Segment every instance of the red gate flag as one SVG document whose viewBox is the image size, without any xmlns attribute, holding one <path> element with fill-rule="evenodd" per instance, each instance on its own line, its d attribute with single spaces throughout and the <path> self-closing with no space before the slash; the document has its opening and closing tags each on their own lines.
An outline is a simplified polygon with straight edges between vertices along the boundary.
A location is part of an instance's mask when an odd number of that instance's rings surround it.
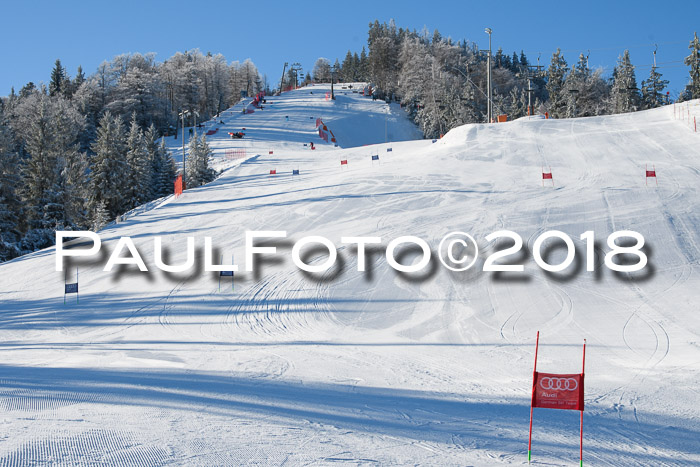
<svg viewBox="0 0 700 467">
<path fill-rule="evenodd" d="M 273 152 L 271 149 L 268 154 L 271 155 L 273 154 Z"/>
<path fill-rule="evenodd" d="M 553 174 L 550 166 L 549 168 L 549 172 L 545 172 L 544 169 L 544 167 L 542 167 L 542 186 L 544 186 L 544 180 L 548 180 L 547 179 L 551 180 L 552 184 L 553 187 L 554 185 L 553 178 Z"/>
<path fill-rule="evenodd" d="M 272 171 L 271 169 L 269 173 L 272 175 L 275 175 L 276 173 L 276 169 L 273 169 Z"/>
<path fill-rule="evenodd" d="M 584 391 L 583 387 L 584 377 L 583 373 L 579 374 L 559 374 L 535 372 L 533 380 L 532 399 L 532 407 L 572 410 L 584 410 Z"/>
<path fill-rule="evenodd" d="M 340 163 L 342 165 L 347 165 L 348 163 L 348 161 L 346 160 L 341 160 Z"/>
<path fill-rule="evenodd" d="M 645 170 L 646 174 L 645 181 L 645 185 L 649 186 L 648 185 L 648 178 L 655 178 L 655 180 L 658 187 L 658 179 L 656 175 L 655 168 L 655 166 L 652 166 L 652 170 L 648 170 L 648 165 L 645 165 Z"/>
</svg>

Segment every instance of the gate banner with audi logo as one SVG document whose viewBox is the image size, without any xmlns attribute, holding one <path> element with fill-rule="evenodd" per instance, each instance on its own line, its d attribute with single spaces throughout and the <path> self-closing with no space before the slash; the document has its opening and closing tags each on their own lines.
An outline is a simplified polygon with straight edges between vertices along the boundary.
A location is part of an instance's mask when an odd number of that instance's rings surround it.
<svg viewBox="0 0 700 467">
<path fill-rule="evenodd" d="M 534 376 L 532 396 L 532 407 L 572 410 L 584 411 L 584 391 L 583 386 L 584 374 L 559 374 L 535 372 Z"/>
<path fill-rule="evenodd" d="M 583 340 L 582 373 L 572 374 L 543 373 L 537 371 L 537 360 L 539 348 L 539 330 L 536 339 L 535 354 L 535 359 L 533 371 L 533 380 L 528 443 L 528 464 L 531 460 L 533 413 L 533 408 L 542 408 L 572 410 L 578 410 L 580 414 L 579 457 L 581 467 L 583 464 L 583 422 L 584 400 L 584 379 L 586 344 L 586 339 Z"/>
</svg>

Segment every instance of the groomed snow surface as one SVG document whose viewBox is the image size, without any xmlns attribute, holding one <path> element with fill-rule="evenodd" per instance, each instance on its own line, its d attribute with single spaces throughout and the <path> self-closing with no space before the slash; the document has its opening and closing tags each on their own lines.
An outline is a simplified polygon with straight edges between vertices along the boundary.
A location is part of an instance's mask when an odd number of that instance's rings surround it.
<svg viewBox="0 0 700 467">
<path fill-rule="evenodd" d="M 90 260 L 67 260 L 70 283 L 79 265 L 80 299 L 63 295 L 64 273 L 55 271 L 55 249 L 47 249 L 0 265 L 0 464 L 235 465 L 475 465 L 526 464 L 529 404 L 536 331 L 541 331 L 538 371 L 570 373 L 580 372 L 582 340 L 587 339 L 584 439 L 584 465 L 697 465 L 700 461 L 700 195 L 700 135 L 674 116 L 672 106 L 633 114 L 569 120 L 537 120 L 459 127 L 437 141 L 403 141 L 419 137 L 398 106 L 368 99 L 339 86 L 336 102 L 324 99 L 329 87 L 317 85 L 268 98 L 263 110 L 243 115 L 244 101 L 205 127 L 219 130 L 209 137 L 218 167 L 231 167 L 212 183 L 139 210 L 100 232 L 103 256 Z M 453 274 L 436 261 L 421 274 L 400 275 L 389 266 L 380 248 L 370 253 L 368 273 L 358 272 L 355 249 L 340 242 L 340 236 L 381 236 L 384 247 L 397 236 L 414 235 L 427 240 L 435 251 L 442 236 L 457 229 L 473 234 L 482 249 L 477 264 L 467 272 Z M 258 275 L 236 272 L 235 283 L 198 267 L 184 274 L 166 274 L 154 268 L 153 237 L 162 235 L 167 263 L 184 263 L 186 236 L 196 237 L 200 260 L 204 236 L 212 236 L 217 258 L 243 265 L 245 230 L 287 230 L 288 238 L 277 242 L 279 254 L 262 258 Z M 578 463 L 578 412 L 534 409 L 533 465 L 573 465 Z M 615 274 L 602 264 L 609 233 L 630 229 L 643 234 L 650 263 L 641 273 Z M 543 232 L 557 229 L 573 237 L 579 259 L 563 273 L 545 274 L 532 260 L 533 241 Z M 305 275 L 291 262 L 291 244 L 306 235 L 323 235 L 339 246 L 337 267 L 321 275 Z M 483 260 L 495 249 L 484 237 L 505 228 L 521 235 L 528 250 L 508 259 L 525 263 L 525 273 L 483 273 Z M 120 236 L 131 236 L 151 271 L 143 274 L 132 266 L 103 273 L 108 252 Z M 591 229 L 596 235 L 596 272 L 586 272 L 585 244 L 578 236 Z M 336 136 L 339 147 L 321 141 L 314 127 L 318 116 Z M 659 182 L 645 186 L 644 164 L 655 165 Z M 542 187 L 541 166 L 552 169 L 555 184 Z M 566 252 L 556 247 L 547 260 L 556 265 Z M 306 256 L 313 265 L 324 261 L 317 250 Z M 246 127 L 244 139 L 231 139 L 228 134 Z M 182 141 L 170 138 L 167 142 L 175 152 Z M 405 265 L 420 258 L 406 253 Z"/>
</svg>

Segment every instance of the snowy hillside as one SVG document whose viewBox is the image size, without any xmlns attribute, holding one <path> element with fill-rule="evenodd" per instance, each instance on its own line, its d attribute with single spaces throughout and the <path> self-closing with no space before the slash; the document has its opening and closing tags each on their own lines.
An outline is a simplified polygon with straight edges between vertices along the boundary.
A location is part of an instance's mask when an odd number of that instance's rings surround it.
<svg viewBox="0 0 700 467">
<path fill-rule="evenodd" d="M 71 263 L 69 283 L 79 265 L 80 302 L 71 294 L 63 304 L 64 273 L 56 272 L 54 248 L 1 264 L 0 307 L 0 464 L 103 462 L 124 465 L 314 465 L 349 464 L 497 465 L 526 463 L 531 382 L 536 331 L 541 331 L 538 370 L 565 373 L 580 372 L 582 340 L 587 339 L 584 447 L 585 465 L 691 465 L 700 463 L 700 317 L 698 306 L 700 283 L 700 138 L 667 107 L 640 113 L 570 120 L 538 120 L 459 127 L 436 142 L 420 140 L 400 109 L 341 89 L 335 102 L 324 99 L 328 86 L 313 86 L 270 98 L 262 111 L 244 115 L 242 102 L 203 129 L 218 131 L 209 137 L 218 167 L 230 167 L 216 181 L 140 211 L 100 232 L 103 256 Z M 340 237 L 379 236 L 383 246 L 407 234 L 425 239 L 435 253 L 442 238 L 453 230 L 471 233 L 480 245 L 480 261 L 465 273 L 450 272 L 435 260 L 421 273 L 400 274 L 390 267 L 380 247 L 368 253 L 368 272 L 358 272 L 356 250 Z M 211 237 L 218 258 L 244 266 L 245 231 L 285 230 L 288 238 L 277 241 L 278 255 L 264 257 L 256 274 L 237 272 L 234 281 L 197 267 L 188 273 L 164 273 L 154 268 L 153 237 L 162 236 L 168 264 L 184 263 L 186 236 L 195 237 L 200 254 L 204 237 Z M 535 409 L 532 462 L 537 465 L 578 464 L 578 412 Z M 602 264 L 608 234 L 631 229 L 644 235 L 649 264 L 639 273 L 614 273 Z M 578 259 L 562 273 L 547 274 L 532 261 L 535 239 L 551 229 L 563 231 L 575 241 Z M 304 274 L 291 262 L 292 243 L 307 235 L 325 236 L 339 248 L 337 266 L 323 274 Z M 519 233 L 527 248 L 509 259 L 524 264 L 524 273 L 482 272 L 483 261 L 494 249 L 485 236 L 504 229 Z M 122 236 L 131 236 L 151 271 L 142 274 L 134 265 L 104 273 L 108 253 Z M 596 232 L 595 272 L 587 272 L 583 232 Z M 319 138 L 314 119 L 320 118 L 336 136 L 338 147 Z M 645 186 L 645 164 L 656 169 L 658 181 Z M 552 265 L 563 261 L 564 249 L 554 248 L 547 259 Z M 553 183 L 542 184 L 542 167 L 553 172 Z M 306 257 L 312 265 L 324 262 L 320 252 Z M 167 140 L 174 154 L 182 140 Z M 229 134 L 244 130 L 244 139 L 230 139 Z M 419 258 L 408 253 L 404 265 Z"/>
<path fill-rule="evenodd" d="M 250 105 L 252 99 L 245 99 L 226 111 L 218 118 L 203 123 L 197 132 L 214 133 L 206 137 L 215 154 L 212 166 L 220 169 L 235 165 L 244 152 L 248 158 L 262 152 L 268 154 L 270 150 L 298 150 L 312 142 L 318 146 L 346 148 L 378 143 L 414 140 L 423 138 L 420 130 L 406 119 L 405 114 L 395 102 L 390 105 L 361 96 L 364 83 L 350 83 L 335 86 L 336 101 L 329 100 L 330 86 L 312 85 L 296 91 L 285 93 L 282 97 L 268 96 L 261 109 L 256 109 Z M 178 164 L 182 163 L 182 135 L 178 133 L 177 138 L 171 137 L 166 138 L 166 143 Z M 323 121 L 336 138 L 336 142 L 320 140 L 316 125 L 317 117 Z M 185 152 L 189 150 L 190 127 L 185 127 Z M 230 133 L 243 132 L 244 138 L 232 139 Z M 254 110 L 249 114 L 242 114 L 244 109 Z"/>
</svg>

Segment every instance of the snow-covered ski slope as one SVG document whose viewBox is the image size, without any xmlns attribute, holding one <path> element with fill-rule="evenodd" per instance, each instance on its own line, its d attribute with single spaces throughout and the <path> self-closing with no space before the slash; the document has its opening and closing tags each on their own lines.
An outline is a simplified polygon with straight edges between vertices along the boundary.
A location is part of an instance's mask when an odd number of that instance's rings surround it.
<svg viewBox="0 0 700 467">
<path fill-rule="evenodd" d="M 671 107 L 633 114 L 570 120 L 539 120 L 459 127 L 438 141 L 384 142 L 386 104 L 351 94 L 326 102 L 324 86 L 316 86 L 269 98 L 264 110 L 248 115 L 229 113 L 212 141 L 218 163 L 235 165 L 214 182 L 143 210 L 101 231 L 104 256 L 80 263 L 80 303 L 71 294 L 63 305 L 63 273 L 56 272 L 53 248 L 0 265 L 0 464 L 247 465 L 489 465 L 526 463 L 530 392 L 536 331 L 541 331 L 538 371 L 568 373 L 580 372 L 582 339 L 587 338 L 584 450 L 585 465 L 697 465 L 700 461 L 700 195 L 700 136 L 674 118 Z M 481 272 L 482 260 L 466 273 L 452 273 L 439 264 L 420 275 L 398 275 L 379 250 L 370 254 L 368 273 L 357 272 L 356 251 L 340 242 L 340 236 L 380 236 L 384 245 L 402 234 L 422 237 L 436 250 L 442 236 L 457 229 L 471 233 L 480 244 L 482 259 L 491 252 L 484 236 L 505 228 L 519 233 L 530 251 L 541 232 L 558 229 L 573 237 L 580 260 L 562 274 L 545 275 L 528 253 L 511 258 L 525 262 L 525 273 Z M 153 237 L 162 236 L 169 263 L 184 262 L 186 236 L 195 236 L 200 250 L 207 235 L 226 263 L 243 264 L 245 230 L 287 230 L 288 238 L 277 243 L 279 255 L 264 257 L 258 274 L 237 273 L 233 292 L 230 280 L 202 270 L 167 275 L 154 268 Z M 536 465 L 578 464 L 578 412 L 535 409 L 532 462 Z M 598 255 L 595 272 L 586 272 L 582 232 L 594 230 L 602 253 L 609 233 L 627 229 L 639 231 L 646 239 L 649 264 L 640 274 L 613 274 Z M 307 277 L 291 263 L 291 243 L 307 235 L 323 235 L 339 246 L 338 267 L 321 276 Z M 131 266 L 105 273 L 106 252 L 121 235 L 132 237 L 152 272 L 142 273 Z M 387 126 L 390 140 L 410 137 L 410 126 L 394 107 Z M 342 147 L 319 141 L 314 118 L 321 116 Z M 225 161 L 225 149 L 245 144 L 247 161 Z M 644 164 L 656 167 L 658 183 L 645 186 Z M 541 166 L 551 167 L 555 185 L 542 187 Z M 226 133 L 246 127 L 246 138 L 232 141 Z M 548 261 L 561 262 L 565 252 L 556 248 Z M 325 259 L 315 253 L 308 259 L 317 264 Z M 313 140 L 316 151 L 302 145 Z"/>
<path fill-rule="evenodd" d="M 361 95 L 364 83 L 350 83 L 335 86 L 336 101 L 327 98 L 330 94 L 330 86 L 312 85 L 296 91 L 284 93 L 282 97 L 268 96 L 262 109 L 256 109 L 250 105 L 252 98 L 244 99 L 214 119 L 201 123 L 198 134 L 215 131 L 213 135 L 207 136 L 208 142 L 214 153 L 212 166 L 218 169 L 227 168 L 238 163 L 243 153 L 248 157 L 263 154 L 269 155 L 269 150 L 297 151 L 312 143 L 317 146 L 345 148 L 380 143 L 422 139 L 422 134 L 418 128 L 407 120 L 403 111 L 397 103 L 386 104 L 382 101 L 374 101 Z M 165 139 L 167 145 L 177 163 L 182 164 L 182 133 Z M 327 142 L 320 139 L 316 126 L 316 118 L 320 118 L 337 140 L 332 142 L 330 133 Z M 190 131 L 195 128 L 185 127 L 185 153 L 189 154 Z M 242 139 L 232 139 L 228 134 L 238 132 L 246 134 Z M 253 109 L 253 114 L 242 114 L 244 109 Z"/>
</svg>

